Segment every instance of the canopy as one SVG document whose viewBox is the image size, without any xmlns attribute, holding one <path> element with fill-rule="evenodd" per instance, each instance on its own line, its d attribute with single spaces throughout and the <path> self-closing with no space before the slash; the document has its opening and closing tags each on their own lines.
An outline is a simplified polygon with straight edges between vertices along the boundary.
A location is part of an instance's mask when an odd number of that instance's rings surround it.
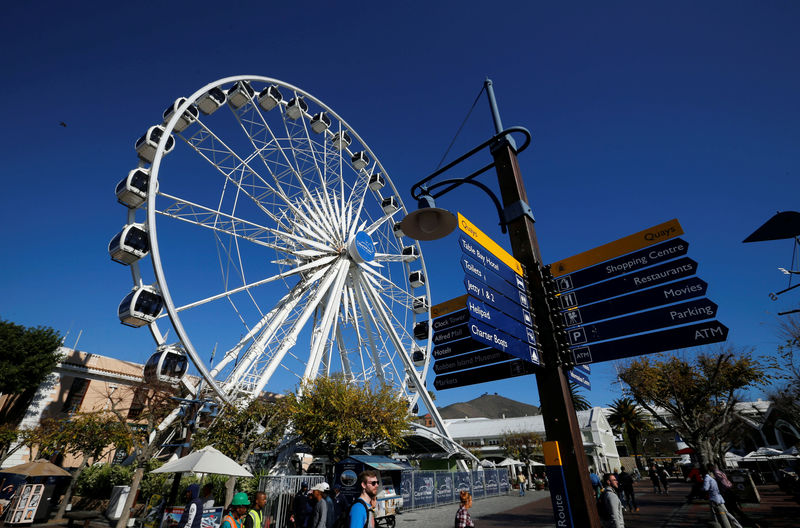
<svg viewBox="0 0 800 528">
<path fill-rule="evenodd" d="M 2 470 L 3 473 L 8 473 L 34 477 L 43 476 L 72 476 L 69 472 L 58 466 L 44 459 L 37 459 L 37 460 L 8 468 Z"/>
<path fill-rule="evenodd" d="M 517 460 L 510 458 L 506 458 L 500 462 L 495 465 L 498 467 L 503 467 L 524 465 L 523 463 Z"/>
<path fill-rule="evenodd" d="M 496 464 L 486 459 L 484 459 L 480 461 L 480 465 L 483 467 L 494 467 L 497 465 Z"/>
<path fill-rule="evenodd" d="M 207 446 L 186 456 L 173 461 L 168 462 L 151 473 L 177 473 L 184 472 L 205 473 L 226 475 L 238 477 L 252 477 L 252 474 L 233 460 L 211 446 Z"/>
</svg>

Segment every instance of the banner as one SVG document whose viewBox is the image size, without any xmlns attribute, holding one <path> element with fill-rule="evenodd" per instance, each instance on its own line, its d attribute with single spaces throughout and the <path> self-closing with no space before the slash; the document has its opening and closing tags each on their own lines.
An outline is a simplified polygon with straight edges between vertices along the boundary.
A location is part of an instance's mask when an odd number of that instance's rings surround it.
<svg viewBox="0 0 800 528">
<path fill-rule="evenodd" d="M 454 502 L 457 499 L 454 494 L 454 489 L 453 474 L 448 471 L 438 471 L 435 473 L 436 493 L 436 504 L 446 504 Z"/>
<path fill-rule="evenodd" d="M 485 496 L 484 475 L 484 471 L 476 470 L 472 472 L 472 478 L 473 490 L 472 492 L 473 498 L 482 498 Z"/>
<path fill-rule="evenodd" d="M 434 495 L 435 473 L 431 471 L 419 471 L 414 476 L 414 506 L 415 508 L 435 505 L 434 504 Z"/>
<path fill-rule="evenodd" d="M 498 469 L 488 469 L 484 471 L 485 481 L 485 492 L 487 496 L 493 496 L 498 494 Z"/>
</svg>

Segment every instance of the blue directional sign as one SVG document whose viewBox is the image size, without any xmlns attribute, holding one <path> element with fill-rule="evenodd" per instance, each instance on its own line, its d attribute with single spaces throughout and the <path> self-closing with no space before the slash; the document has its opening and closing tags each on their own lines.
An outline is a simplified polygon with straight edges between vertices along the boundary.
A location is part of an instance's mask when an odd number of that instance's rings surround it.
<svg viewBox="0 0 800 528">
<path fill-rule="evenodd" d="M 585 286 L 670 260 L 683 256 L 687 253 L 689 244 L 682 239 L 677 238 L 586 268 L 580 270 L 567 275 L 560 276 L 555 281 L 557 290 L 561 292 Z"/>
<path fill-rule="evenodd" d="M 485 344 L 471 339 L 470 338 L 469 338 L 448 342 L 435 346 L 432 351 L 432 357 L 437 360 L 451 357 L 482 349 L 487 349 Z"/>
<path fill-rule="evenodd" d="M 465 309 L 434 319 L 433 322 L 433 328 L 434 332 L 438 332 L 442 330 L 463 324 L 467 322 L 469 318 L 469 312 Z"/>
<path fill-rule="evenodd" d="M 697 263 L 691 259 L 685 257 L 670 262 L 585 287 L 580 289 L 567 292 L 559 296 L 559 301 L 563 310 L 616 296 L 694 275 L 697 269 Z"/>
<path fill-rule="evenodd" d="M 461 325 L 450 328 L 434 333 L 433 338 L 433 344 L 437 345 L 448 342 L 465 338 L 471 336 L 467 323 Z"/>
<path fill-rule="evenodd" d="M 704 296 L 707 289 L 707 283 L 696 277 L 690 278 L 671 283 L 585 306 L 570 309 L 561 313 L 565 326 L 569 327 L 593 322 L 664 305 Z"/>
<path fill-rule="evenodd" d="M 491 271 L 508 282 L 524 291 L 526 287 L 524 279 L 507 265 L 472 239 L 466 237 L 462 234 L 459 238 L 459 243 L 463 253 L 467 256 L 480 263 L 487 269 Z"/>
<path fill-rule="evenodd" d="M 534 373 L 536 368 L 532 363 L 518 359 L 512 361 L 494 364 L 468 370 L 435 376 L 434 384 L 434 388 L 438 390 L 465 386 L 473 384 L 482 383 L 530 374 Z"/>
<path fill-rule="evenodd" d="M 531 344 L 536 344 L 535 333 L 528 327 L 497 310 L 471 297 L 467 301 L 468 310 L 473 321 L 480 321 L 511 336 L 517 336 Z"/>
<path fill-rule="evenodd" d="M 528 299 L 526 294 L 516 289 L 515 297 L 509 298 L 498 291 L 485 284 L 477 279 L 467 276 L 464 280 L 464 284 L 469 295 L 486 303 L 500 310 L 509 316 L 523 323 L 528 326 L 533 326 L 533 320 L 531 313 L 527 307 L 523 307 L 522 302 L 528 303 Z"/>
<path fill-rule="evenodd" d="M 579 385 L 589 390 L 591 389 L 591 383 L 588 376 L 584 373 L 573 368 L 567 371 L 567 376 L 569 380 L 574 382 Z"/>
<path fill-rule="evenodd" d="M 507 353 L 490 348 L 447 359 L 436 361 L 433 369 L 436 374 L 442 374 L 511 360 L 515 359 L 515 357 Z"/>
<path fill-rule="evenodd" d="M 470 257 L 462 255 L 461 262 L 467 278 L 476 279 L 486 286 L 512 300 L 519 303 L 524 308 L 529 308 L 528 296 L 526 292 L 507 282 L 493 272 L 487 269 Z"/>
<path fill-rule="evenodd" d="M 569 344 L 573 346 L 634 334 L 716 317 L 717 305 L 708 299 L 699 299 L 680 304 L 656 309 L 602 322 L 573 327 L 566 331 Z"/>
<path fill-rule="evenodd" d="M 704 345 L 727 340 L 728 328 L 718 321 L 714 320 L 686 326 L 594 344 L 571 348 L 575 364 L 594 363 L 653 353 L 661 352 L 694 346 Z"/>
</svg>

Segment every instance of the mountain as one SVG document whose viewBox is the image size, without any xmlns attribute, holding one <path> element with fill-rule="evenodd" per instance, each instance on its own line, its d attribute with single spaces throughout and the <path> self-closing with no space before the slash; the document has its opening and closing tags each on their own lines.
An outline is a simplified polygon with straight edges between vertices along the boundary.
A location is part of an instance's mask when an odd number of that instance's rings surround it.
<svg viewBox="0 0 800 528">
<path fill-rule="evenodd" d="M 463 402 L 455 403 L 439 409 L 440 414 L 444 419 L 472 418 L 479 417 L 494 418 L 531 416 L 541 414 L 538 407 L 513 400 L 494 394 L 483 393 L 483 395 L 467 402 Z"/>
</svg>

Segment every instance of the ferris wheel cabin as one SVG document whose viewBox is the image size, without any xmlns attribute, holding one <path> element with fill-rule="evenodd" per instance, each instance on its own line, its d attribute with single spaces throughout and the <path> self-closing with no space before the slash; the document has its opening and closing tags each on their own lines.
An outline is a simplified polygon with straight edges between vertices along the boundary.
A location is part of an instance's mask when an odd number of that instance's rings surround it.
<svg viewBox="0 0 800 528">
<path fill-rule="evenodd" d="M 416 323 L 413 329 L 413 334 L 416 340 L 427 340 L 428 334 L 428 324 L 429 324 L 427 320 Z"/>
<path fill-rule="evenodd" d="M 138 168 L 129 172 L 128 176 L 117 184 L 115 191 L 118 202 L 132 209 L 137 208 L 146 201 L 149 178 L 149 169 L 142 168 Z"/>
<path fill-rule="evenodd" d="M 412 308 L 415 313 L 420 314 L 428 311 L 429 305 L 428 301 L 426 297 L 422 296 L 423 297 L 415 297 L 412 304 Z"/>
<path fill-rule="evenodd" d="M 143 224 L 128 224 L 109 242 L 108 250 L 112 260 L 124 265 L 129 265 L 143 257 L 149 252 L 149 240 Z"/>
<path fill-rule="evenodd" d="M 338 132 L 332 136 L 332 143 L 334 147 L 338 150 L 342 150 L 348 147 L 352 142 L 352 140 L 345 130 L 340 132 Z"/>
<path fill-rule="evenodd" d="M 142 287 L 135 287 L 120 303 L 118 309 L 118 316 L 122 324 L 133 327 L 140 327 L 151 323 L 156 320 L 163 307 L 163 298 L 150 286 L 144 286 Z"/>
<path fill-rule="evenodd" d="M 402 248 L 401 253 L 404 258 L 403 260 L 407 262 L 413 261 L 419 258 L 420 254 L 417 246 L 406 246 Z"/>
<path fill-rule="evenodd" d="M 295 120 L 299 118 L 302 114 L 308 111 L 308 105 L 302 97 L 298 96 L 293 98 L 288 102 L 286 112 L 287 115 L 290 119 Z"/>
<path fill-rule="evenodd" d="M 399 238 L 404 236 L 404 232 L 403 232 L 401 227 L 400 222 L 395 222 L 392 229 L 395 236 L 395 237 Z"/>
<path fill-rule="evenodd" d="M 174 129 L 175 132 L 181 132 L 187 128 L 191 124 L 197 120 L 199 114 L 198 110 L 194 105 L 190 105 L 176 122 Z M 185 103 L 187 99 L 185 97 L 181 97 L 165 109 L 163 113 L 163 125 L 165 126 L 181 105 Z"/>
<path fill-rule="evenodd" d="M 386 181 L 382 174 L 379 172 L 371 175 L 369 179 L 369 183 L 368 184 L 371 190 L 376 191 L 382 189 L 385 185 Z"/>
<path fill-rule="evenodd" d="M 412 353 L 412 360 L 414 365 L 420 367 L 425 365 L 426 355 L 424 350 L 419 347 L 415 347 Z"/>
<path fill-rule="evenodd" d="M 328 129 L 331 124 L 331 120 L 329 116 L 324 112 L 319 112 L 312 117 L 310 124 L 313 131 L 317 133 L 321 133 Z"/>
<path fill-rule="evenodd" d="M 143 372 L 143 376 L 146 383 L 154 383 L 158 382 L 174 385 L 179 383 L 188 370 L 188 360 L 181 345 L 175 344 L 170 345 L 162 345 L 158 347 L 157 352 L 150 357 L 145 365 Z"/>
<path fill-rule="evenodd" d="M 248 81 L 238 81 L 227 91 L 227 98 L 229 105 L 235 109 L 242 107 L 254 97 L 255 92 Z"/>
<path fill-rule="evenodd" d="M 412 288 L 417 288 L 423 286 L 425 283 L 425 279 L 424 275 L 422 271 L 412 271 L 409 276 L 409 282 Z"/>
<path fill-rule="evenodd" d="M 276 107 L 283 99 L 282 95 L 277 86 L 275 85 L 271 85 L 260 92 L 258 96 L 258 103 L 265 111 L 269 111 Z"/>
<path fill-rule="evenodd" d="M 213 113 L 225 103 L 226 99 L 225 93 L 219 87 L 213 87 L 197 101 L 197 106 L 201 112 L 202 112 L 206 115 L 210 115 Z"/>
<path fill-rule="evenodd" d="M 145 134 L 136 141 L 135 146 L 139 158 L 148 163 L 153 163 L 157 147 L 165 130 L 163 126 L 159 125 L 155 125 L 150 127 Z M 170 135 L 166 143 L 164 154 L 171 152 L 175 145 L 174 137 Z"/>
<path fill-rule="evenodd" d="M 368 156 L 365 151 L 359 151 L 351 156 L 351 161 L 352 165 L 355 170 L 359 171 L 368 165 L 370 161 Z"/>
<path fill-rule="evenodd" d="M 399 209 L 399 206 L 396 199 L 392 196 L 383 199 L 381 203 L 381 207 L 385 214 L 389 215 L 395 212 Z"/>
</svg>

